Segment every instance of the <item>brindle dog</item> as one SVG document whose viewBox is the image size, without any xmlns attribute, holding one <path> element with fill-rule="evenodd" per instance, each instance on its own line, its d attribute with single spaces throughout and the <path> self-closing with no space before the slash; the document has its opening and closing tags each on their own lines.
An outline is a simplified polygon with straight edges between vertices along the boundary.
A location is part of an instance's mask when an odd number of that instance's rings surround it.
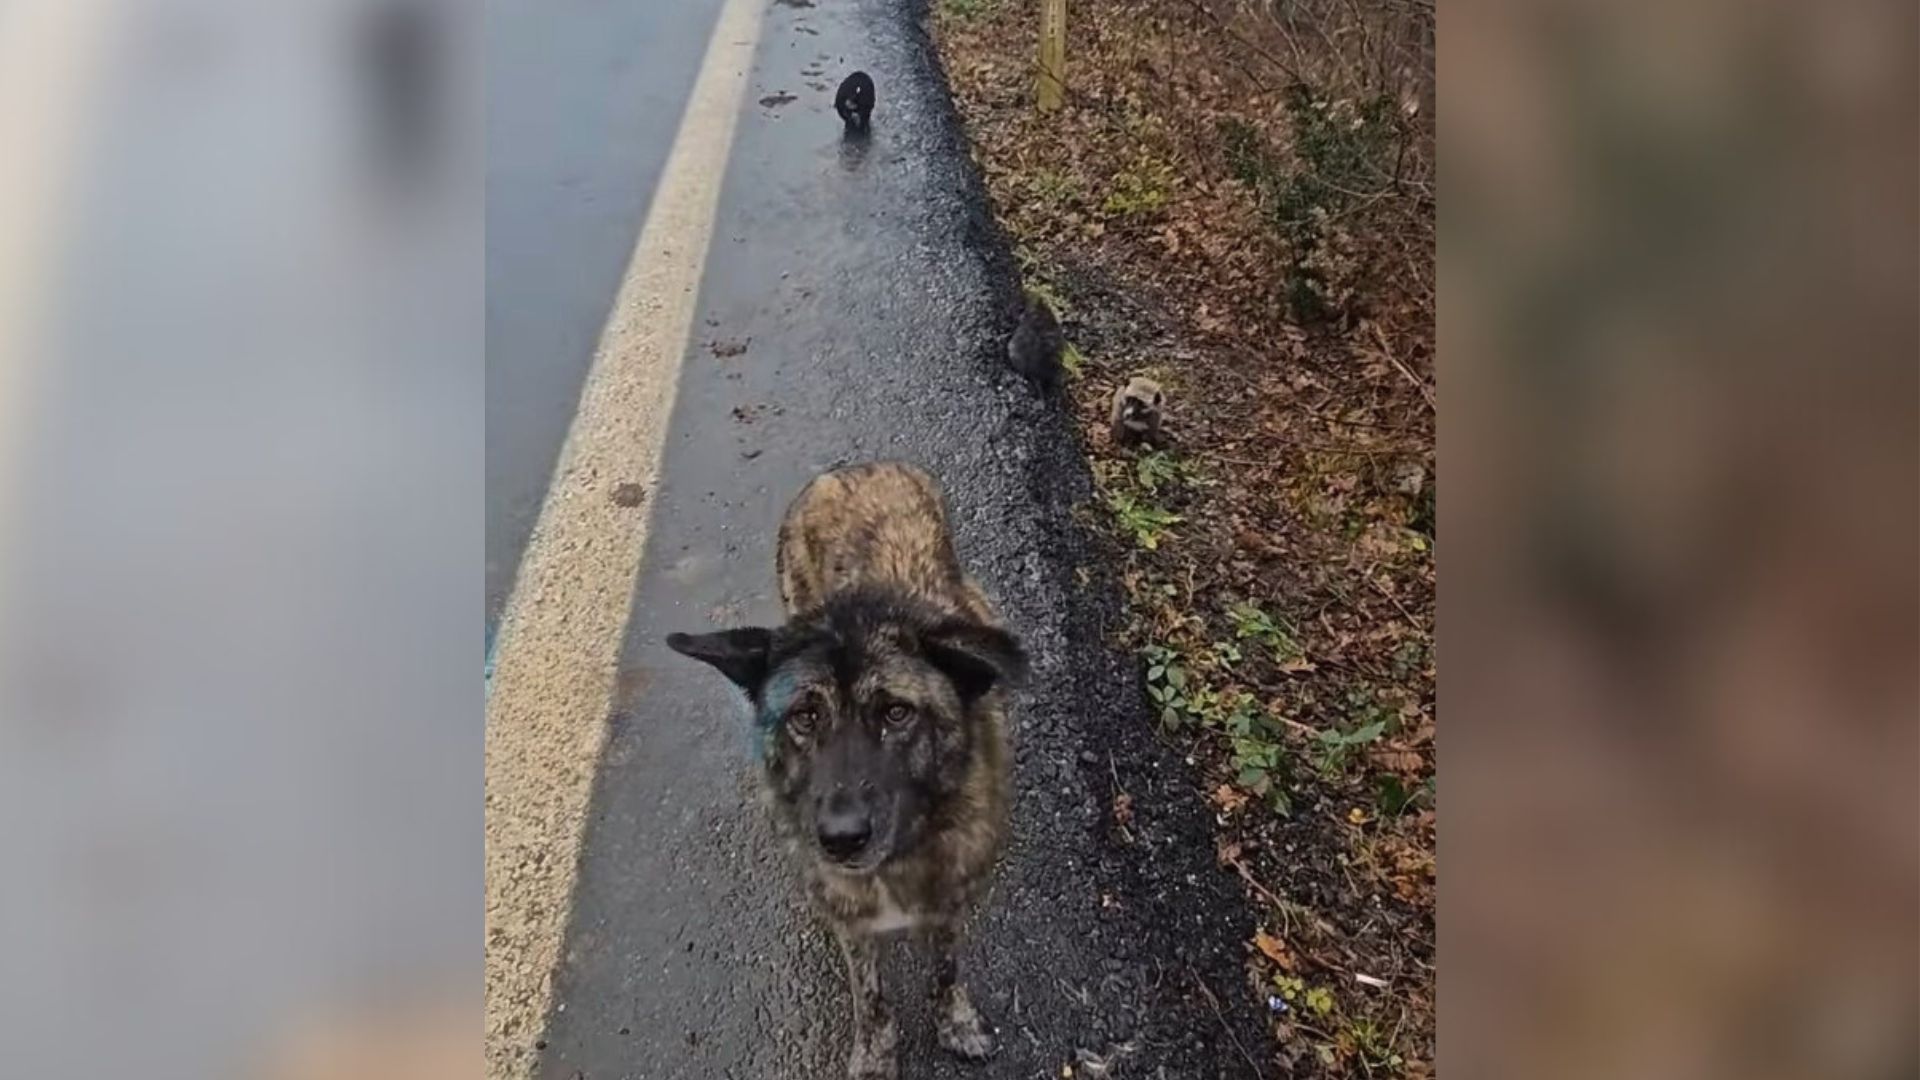
<svg viewBox="0 0 1920 1080">
<path fill-rule="evenodd" d="M 939 1044 L 965 1059 L 984 1059 L 997 1048 L 991 1028 L 977 1013 L 958 974 L 955 950 L 961 924 L 986 884 L 1004 837 L 1010 782 L 1002 688 L 1025 676 L 1026 656 L 957 561 L 939 490 L 924 471 L 902 463 L 875 463 L 836 470 L 813 479 L 788 509 L 778 537 L 777 572 L 788 621 L 784 626 L 668 636 L 670 648 L 713 665 L 746 691 L 765 742 L 764 766 L 776 820 L 793 847 L 806 850 L 809 892 L 844 949 L 854 1008 L 850 1076 L 864 1080 L 896 1077 L 896 1029 L 878 981 L 877 936 L 910 929 L 932 942 L 936 955 L 934 990 Z"/>
</svg>

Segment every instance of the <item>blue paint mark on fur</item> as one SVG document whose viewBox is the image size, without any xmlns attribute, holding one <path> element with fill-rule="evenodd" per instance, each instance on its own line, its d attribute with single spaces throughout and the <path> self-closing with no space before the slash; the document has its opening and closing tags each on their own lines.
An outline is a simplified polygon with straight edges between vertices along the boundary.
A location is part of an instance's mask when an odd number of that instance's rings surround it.
<svg viewBox="0 0 1920 1080">
<path fill-rule="evenodd" d="M 763 687 L 760 706 L 756 715 L 750 717 L 749 730 L 752 754 L 757 761 L 765 761 L 768 737 L 776 731 L 792 700 L 795 689 L 793 676 L 787 672 L 781 671 L 775 673 Z"/>
<path fill-rule="evenodd" d="M 766 729 L 761 720 L 759 712 L 750 700 L 743 698 L 743 707 L 742 715 L 745 722 L 742 726 L 747 742 L 747 750 L 750 757 L 757 761 L 764 759 L 766 742 Z"/>
<path fill-rule="evenodd" d="M 794 678 L 791 672 L 781 670 L 775 672 L 765 684 L 762 694 L 763 710 L 768 716 L 775 717 L 783 716 L 790 704 L 794 693 Z"/>
</svg>

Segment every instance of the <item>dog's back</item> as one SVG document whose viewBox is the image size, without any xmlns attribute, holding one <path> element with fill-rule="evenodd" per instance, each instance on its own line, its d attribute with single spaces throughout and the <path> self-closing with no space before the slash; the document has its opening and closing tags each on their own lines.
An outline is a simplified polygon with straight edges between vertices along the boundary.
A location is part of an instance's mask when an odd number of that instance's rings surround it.
<svg viewBox="0 0 1920 1080">
<path fill-rule="evenodd" d="M 997 624 L 992 610 L 959 566 L 940 493 L 930 475 L 911 464 L 881 461 L 822 473 L 806 486 L 789 507 L 779 532 L 776 566 L 782 598 L 789 616 L 812 610 L 833 593 L 868 584 L 901 590 L 944 610 Z"/>
</svg>

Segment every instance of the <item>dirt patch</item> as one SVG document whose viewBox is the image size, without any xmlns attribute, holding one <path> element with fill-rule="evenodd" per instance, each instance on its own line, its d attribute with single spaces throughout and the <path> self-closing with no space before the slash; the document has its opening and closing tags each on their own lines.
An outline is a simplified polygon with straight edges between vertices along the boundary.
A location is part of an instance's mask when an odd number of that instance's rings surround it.
<svg viewBox="0 0 1920 1080">
<path fill-rule="evenodd" d="M 1160 738 L 1196 763 L 1213 810 L 1218 872 L 1244 891 L 1264 917 L 1246 946 L 1246 986 L 1211 992 L 1252 994 L 1270 1021 L 1272 1041 L 1246 1050 L 1268 1070 L 1299 1076 L 1430 1076 L 1433 1062 L 1435 819 L 1433 240 L 1430 7 L 1400 3 L 1289 4 L 1285 18 L 1257 5 L 1085 0 L 1072 11 L 1066 107 L 1044 116 L 1033 107 L 1038 15 L 1013 0 L 944 0 L 932 19 L 950 82 L 1000 222 L 1013 240 L 1027 286 L 1056 303 L 1076 351 L 1069 401 L 1097 483 L 1083 516 L 1103 538 L 1099 572 L 1117 577 L 1128 600 L 1112 635 L 1137 655 Z M 1149 374 L 1167 387 L 1169 448 L 1150 453 L 1107 445 L 1109 396 L 1134 374 Z M 1113 844 L 1134 847 L 1172 792 L 1128 789 L 1116 774 L 1110 809 Z"/>
</svg>

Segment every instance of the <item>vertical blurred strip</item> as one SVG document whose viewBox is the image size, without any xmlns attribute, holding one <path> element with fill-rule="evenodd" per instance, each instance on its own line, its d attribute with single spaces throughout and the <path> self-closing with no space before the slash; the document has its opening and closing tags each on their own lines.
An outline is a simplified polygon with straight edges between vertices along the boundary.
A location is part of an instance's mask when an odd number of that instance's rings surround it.
<svg viewBox="0 0 1920 1080">
<path fill-rule="evenodd" d="M 429 1080 L 477 1073 L 482 871 L 479 820 L 483 698 L 471 655 L 482 555 L 482 295 L 475 5 L 437 0 L 398 56 L 435 55 L 408 134 L 429 128 L 435 140 L 394 185 L 360 32 L 380 0 L 0 0 L 0 514 L 0 631 L 0 1020 L 0 1076 L 193 1079 L 264 1075 L 379 1080 L 366 1059 L 471 1060 L 463 1070 L 420 1065 L 385 1073 Z"/>
<path fill-rule="evenodd" d="M 31 421 L 36 369 L 46 358 L 44 343 L 55 244 L 80 154 L 88 97 L 110 23 L 105 0 L 9 0 L 0 6 L 0 159 L 7 163 L 0 171 L 0 567 L 10 565 L 8 546 L 13 532 L 20 461 Z M 0 640 L 4 640 L 7 576 L 0 573 Z"/>
<path fill-rule="evenodd" d="M 1911 0 L 1698 0 L 1458 0 L 1440 15 L 1442 614 L 1445 807 L 1439 943 L 1441 1073 L 1458 1077 L 1890 1078 L 1919 1076 L 1920 954 L 1920 728 L 1920 317 L 1920 16 Z"/>
</svg>

